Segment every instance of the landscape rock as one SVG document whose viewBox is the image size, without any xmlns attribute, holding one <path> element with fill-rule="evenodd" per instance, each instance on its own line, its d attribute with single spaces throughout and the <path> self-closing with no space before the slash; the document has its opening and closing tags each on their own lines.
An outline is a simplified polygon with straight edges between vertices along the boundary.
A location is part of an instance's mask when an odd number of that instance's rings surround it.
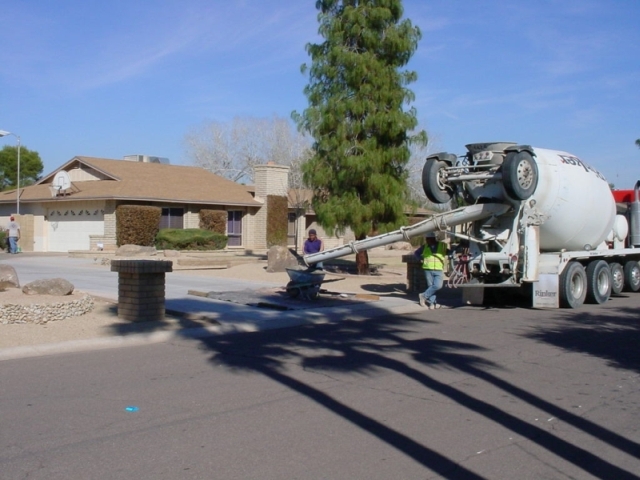
<svg viewBox="0 0 640 480">
<path fill-rule="evenodd" d="M 14 268 L 9 265 L 5 264 L 0 264 L 0 289 L 3 290 L 9 287 L 20 288 L 19 280 L 16 272 Z"/>
<path fill-rule="evenodd" d="M 115 253 L 116 256 L 143 256 L 156 255 L 157 251 L 155 247 L 151 247 L 128 244 L 127 245 L 123 245 L 118 248 Z"/>
<path fill-rule="evenodd" d="M 164 250 L 164 257 L 179 257 L 180 255 L 180 251 L 176 250 Z"/>
<path fill-rule="evenodd" d="M 59 296 L 70 295 L 74 289 L 74 285 L 68 281 L 61 278 L 55 278 L 49 279 L 36 280 L 27 284 L 22 288 L 22 292 L 27 295 L 55 295 Z"/>
<path fill-rule="evenodd" d="M 299 266 L 299 263 L 295 256 L 292 254 L 288 248 L 281 246 L 273 246 L 268 250 L 267 257 L 267 267 L 266 271 L 270 273 L 279 272 L 284 272 L 286 268 L 294 268 Z"/>
<path fill-rule="evenodd" d="M 94 306 L 94 299 L 89 295 L 84 294 L 81 298 L 73 295 L 65 297 L 65 301 L 59 301 L 39 303 L 23 303 L 18 299 L 5 301 L 0 306 L 0 325 L 17 324 L 46 324 L 53 321 L 63 320 L 70 317 L 81 316 L 91 311 Z"/>
</svg>

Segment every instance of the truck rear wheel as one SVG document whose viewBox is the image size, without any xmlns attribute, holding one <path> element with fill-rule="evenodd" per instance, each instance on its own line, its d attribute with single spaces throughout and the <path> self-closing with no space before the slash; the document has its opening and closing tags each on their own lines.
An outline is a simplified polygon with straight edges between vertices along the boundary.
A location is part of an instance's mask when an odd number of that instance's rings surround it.
<svg viewBox="0 0 640 480">
<path fill-rule="evenodd" d="M 586 270 L 587 280 L 587 299 L 589 303 L 602 304 L 606 302 L 610 297 L 612 289 L 612 280 L 611 271 L 606 261 L 602 260 L 594 260 L 589 263 Z"/>
<path fill-rule="evenodd" d="M 612 262 L 609 266 L 611 271 L 612 281 L 612 294 L 617 295 L 621 293 L 624 287 L 624 271 L 622 265 L 616 262 Z"/>
<path fill-rule="evenodd" d="M 537 186 L 538 180 L 538 172 L 537 165 L 533 159 L 532 155 L 525 150 L 520 152 L 510 152 L 506 157 L 502 165 L 502 175 L 504 187 L 507 194 L 513 199 L 522 201 L 528 199 L 534 192 Z"/>
<path fill-rule="evenodd" d="M 579 308 L 585 301 L 587 290 L 587 278 L 584 267 L 580 263 L 575 261 L 571 261 L 564 270 L 560 276 L 559 288 L 560 300 L 560 306 L 564 308 Z"/>
<path fill-rule="evenodd" d="M 453 195 L 452 188 L 444 183 L 444 170 L 447 166 L 447 164 L 434 158 L 430 159 L 427 159 L 422 172 L 422 181 L 423 189 L 428 199 L 434 203 L 439 204 L 443 204 L 449 202 Z"/>
<path fill-rule="evenodd" d="M 638 292 L 640 289 L 640 266 L 638 261 L 633 260 L 631 261 L 627 261 L 624 266 L 624 283 L 626 291 L 634 292 Z"/>
</svg>

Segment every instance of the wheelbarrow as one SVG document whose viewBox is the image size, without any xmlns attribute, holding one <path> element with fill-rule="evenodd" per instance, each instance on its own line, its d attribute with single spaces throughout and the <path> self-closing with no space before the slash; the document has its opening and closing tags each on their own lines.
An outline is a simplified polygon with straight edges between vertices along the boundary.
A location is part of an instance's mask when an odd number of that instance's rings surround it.
<svg viewBox="0 0 640 480">
<path fill-rule="evenodd" d="M 303 270 L 299 269 L 287 268 L 286 270 L 290 279 L 286 286 L 286 292 L 291 298 L 316 299 L 320 292 L 321 285 L 325 283 L 342 280 L 343 278 L 324 280 L 325 274 L 324 272 L 312 269 Z"/>
</svg>

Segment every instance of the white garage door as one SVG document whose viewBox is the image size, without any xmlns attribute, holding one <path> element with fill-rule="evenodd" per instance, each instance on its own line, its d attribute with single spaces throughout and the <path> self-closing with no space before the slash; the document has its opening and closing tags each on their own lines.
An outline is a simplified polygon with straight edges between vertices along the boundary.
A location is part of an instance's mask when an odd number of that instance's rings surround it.
<svg viewBox="0 0 640 480">
<path fill-rule="evenodd" d="M 62 209 L 50 210 L 47 215 L 48 225 L 48 251 L 57 252 L 67 252 L 73 250 L 90 250 L 90 235 L 104 235 L 104 211 L 94 209 L 67 208 Z"/>
</svg>

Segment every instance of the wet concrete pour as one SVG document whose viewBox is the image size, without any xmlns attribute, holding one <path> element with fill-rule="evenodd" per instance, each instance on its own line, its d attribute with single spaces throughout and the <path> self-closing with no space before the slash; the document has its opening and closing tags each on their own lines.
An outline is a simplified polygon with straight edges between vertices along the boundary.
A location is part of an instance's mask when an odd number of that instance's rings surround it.
<svg viewBox="0 0 640 480">
<path fill-rule="evenodd" d="M 287 292 L 286 288 L 263 288 L 259 289 L 247 289 L 238 291 L 220 292 L 202 292 L 190 290 L 188 294 L 208 298 L 215 300 L 231 302 L 236 304 L 281 310 L 299 310 L 313 308 L 327 308 L 379 300 L 378 295 L 354 294 L 331 292 L 322 288 L 316 298 L 305 298 L 301 297 L 293 298 Z"/>
</svg>

